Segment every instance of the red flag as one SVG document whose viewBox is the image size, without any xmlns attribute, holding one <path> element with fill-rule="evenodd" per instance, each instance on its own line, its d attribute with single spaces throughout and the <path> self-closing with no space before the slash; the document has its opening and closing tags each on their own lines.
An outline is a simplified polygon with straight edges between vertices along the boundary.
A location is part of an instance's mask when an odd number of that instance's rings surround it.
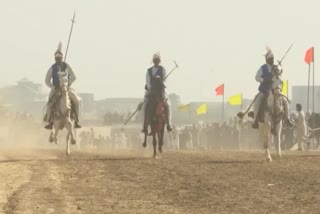
<svg viewBox="0 0 320 214">
<path fill-rule="evenodd" d="M 308 49 L 305 55 L 305 59 L 304 59 L 307 64 L 309 64 L 314 61 L 314 48 L 312 47 Z"/>
<path fill-rule="evenodd" d="M 224 84 L 219 85 L 215 90 L 216 94 L 216 96 L 223 95 L 224 95 Z"/>
</svg>

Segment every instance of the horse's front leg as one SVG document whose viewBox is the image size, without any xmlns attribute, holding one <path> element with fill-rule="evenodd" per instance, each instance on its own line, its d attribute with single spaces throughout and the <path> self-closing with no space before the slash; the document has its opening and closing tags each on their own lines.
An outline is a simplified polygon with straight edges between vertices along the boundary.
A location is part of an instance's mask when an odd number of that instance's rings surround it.
<svg viewBox="0 0 320 214">
<path fill-rule="evenodd" d="M 164 132 L 164 125 L 160 133 L 158 133 L 158 138 L 159 140 L 158 149 L 161 154 L 163 152 L 162 148 L 163 146 Z"/>
<path fill-rule="evenodd" d="M 272 158 L 270 152 L 271 138 L 272 140 L 271 131 L 271 123 L 269 122 L 265 122 L 265 125 L 263 127 L 264 130 L 263 131 L 264 146 L 266 155 L 266 159 L 268 162 L 272 162 Z"/>
<path fill-rule="evenodd" d="M 51 131 L 49 138 L 49 142 L 52 143 L 54 142 L 54 134 L 55 136 L 54 131 Z"/>
<path fill-rule="evenodd" d="M 275 130 L 275 134 L 276 148 L 278 157 L 281 158 L 282 154 L 281 147 L 281 142 L 282 126 L 282 121 L 281 121 L 276 125 Z"/>
<path fill-rule="evenodd" d="M 53 139 L 55 143 L 55 144 L 59 144 L 58 140 L 58 136 L 59 130 L 58 126 L 55 126 L 54 129 L 54 135 Z"/>
<path fill-rule="evenodd" d="M 153 141 L 154 155 L 153 157 L 156 159 L 157 159 L 157 144 L 156 133 L 153 133 Z"/>
<path fill-rule="evenodd" d="M 71 120 L 67 120 L 66 123 L 66 125 L 65 126 L 68 132 L 67 135 L 66 144 L 67 142 L 66 150 L 66 154 L 69 155 L 70 155 L 71 151 L 70 153 L 70 140 L 72 144 L 75 144 L 76 143 L 74 137 L 72 124 Z"/>
</svg>

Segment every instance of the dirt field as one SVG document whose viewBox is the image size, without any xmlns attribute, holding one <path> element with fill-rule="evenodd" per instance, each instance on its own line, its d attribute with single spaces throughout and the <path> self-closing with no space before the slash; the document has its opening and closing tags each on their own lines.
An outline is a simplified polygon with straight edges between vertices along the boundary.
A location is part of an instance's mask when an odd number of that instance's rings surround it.
<svg viewBox="0 0 320 214">
<path fill-rule="evenodd" d="M 151 151 L 119 152 L 113 153 L 79 152 L 73 153 L 69 159 L 65 157 L 63 150 L 53 149 L 28 149 L 14 150 L 8 149 L 0 152 L 0 207 L 1 213 L 95 213 L 185 213 L 307 213 L 320 213 L 320 153 L 295 153 L 286 154 L 282 160 L 271 163 L 264 162 L 264 155 L 260 153 L 218 152 L 166 152 L 157 160 L 151 159 Z"/>
</svg>

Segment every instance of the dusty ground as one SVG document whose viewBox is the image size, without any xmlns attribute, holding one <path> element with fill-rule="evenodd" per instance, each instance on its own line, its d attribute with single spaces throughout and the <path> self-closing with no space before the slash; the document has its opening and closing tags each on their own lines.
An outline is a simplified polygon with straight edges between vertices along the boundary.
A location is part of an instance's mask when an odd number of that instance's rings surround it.
<svg viewBox="0 0 320 214">
<path fill-rule="evenodd" d="M 144 151 L 108 153 L 82 152 L 73 153 L 71 158 L 66 158 L 63 151 L 56 149 L 27 149 L 15 150 L 8 149 L 0 151 L 0 213 L 95 213 L 198 213 L 307 213 L 320 213 L 320 153 L 295 153 L 286 154 L 282 160 L 271 163 L 265 163 L 263 153 L 212 152 L 208 153 L 200 152 L 166 152 L 157 160 L 152 160 L 150 151 Z"/>
</svg>

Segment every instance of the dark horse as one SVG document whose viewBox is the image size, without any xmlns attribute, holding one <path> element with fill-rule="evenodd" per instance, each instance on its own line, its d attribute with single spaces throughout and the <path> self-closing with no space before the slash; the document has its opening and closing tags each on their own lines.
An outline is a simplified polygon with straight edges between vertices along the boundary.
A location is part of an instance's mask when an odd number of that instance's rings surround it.
<svg viewBox="0 0 320 214">
<path fill-rule="evenodd" d="M 158 149 L 161 154 L 162 151 L 163 141 L 165 121 L 165 104 L 166 100 L 164 92 L 165 87 L 162 80 L 158 75 L 154 80 L 150 95 L 148 96 L 146 104 L 146 121 L 147 127 L 145 133 L 144 131 L 145 136 L 143 144 L 143 147 L 146 147 L 147 143 L 147 136 L 149 135 L 153 137 L 154 157 L 155 158 L 157 158 L 157 142 L 158 144 Z M 148 133 L 148 129 L 149 125 L 151 127 L 151 131 L 152 132 Z"/>
</svg>

